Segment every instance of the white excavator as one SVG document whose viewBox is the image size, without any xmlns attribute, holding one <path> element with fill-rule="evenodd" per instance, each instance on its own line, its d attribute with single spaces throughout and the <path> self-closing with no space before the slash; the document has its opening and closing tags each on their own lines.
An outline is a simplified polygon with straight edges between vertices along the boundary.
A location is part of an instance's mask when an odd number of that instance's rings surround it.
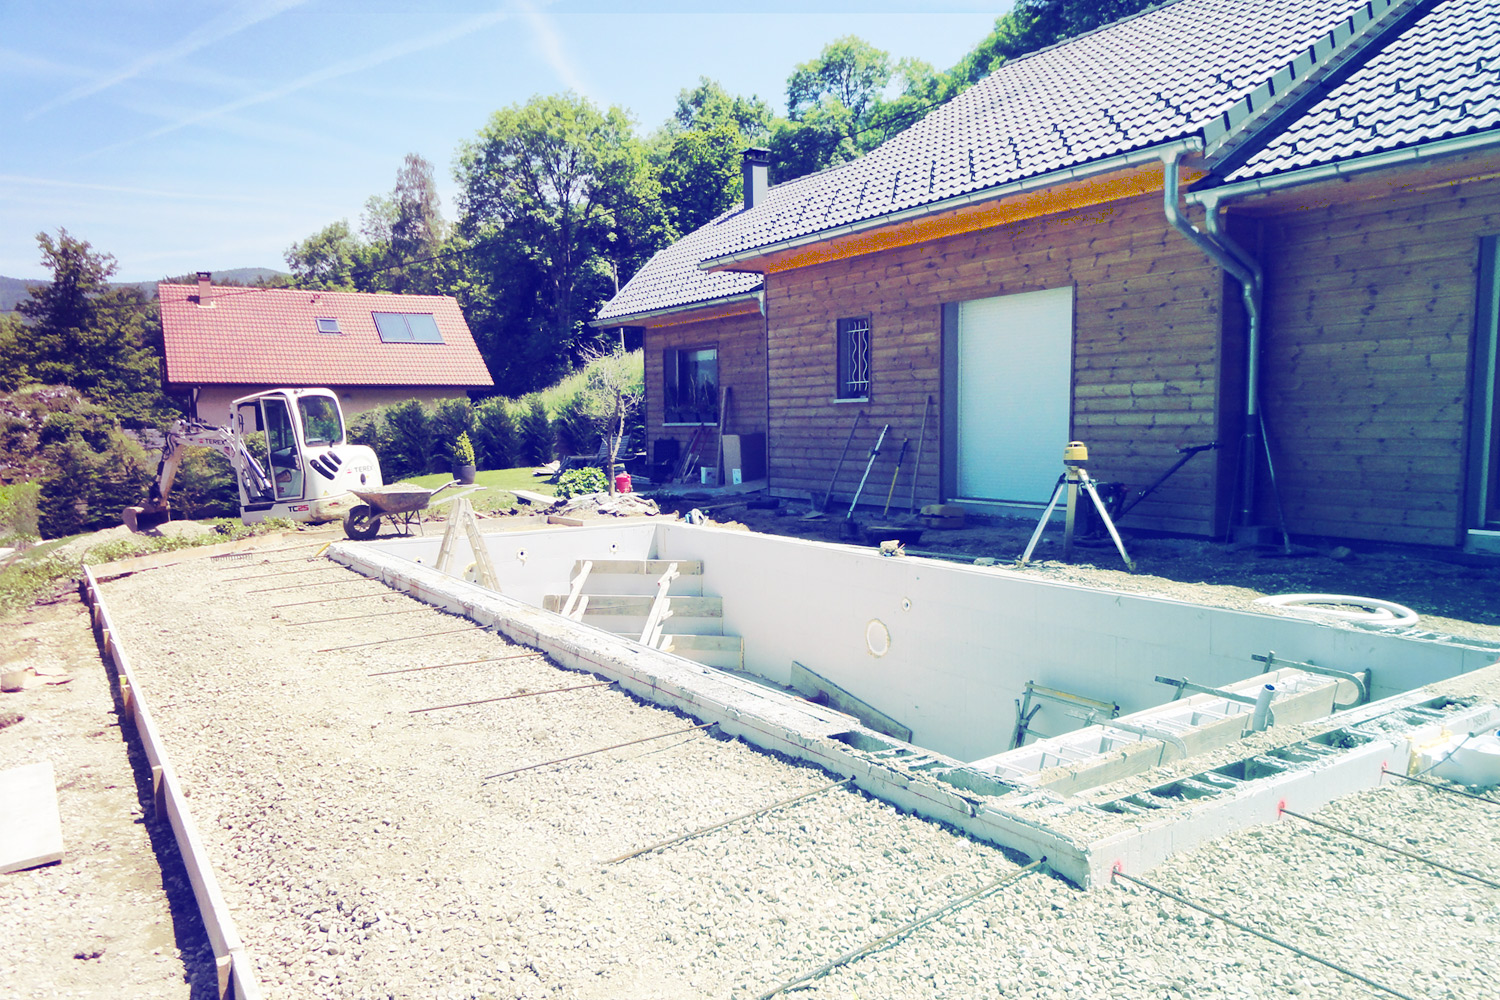
<svg viewBox="0 0 1500 1000">
<path fill-rule="evenodd" d="M 145 503 L 124 510 L 123 523 L 136 532 L 170 520 L 170 493 L 187 445 L 200 445 L 215 449 L 228 458 L 237 478 L 241 519 L 250 525 L 270 517 L 285 517 L 299 522 L 318 523 L 342 519 L 352 537 L 371 537 L 370 510 L 351 490 L 379 490 L 383 483 L 377 456 L 370 447 L 347 444 L 341 408 L 334 393 L 323 388 L 277 388 L 233 400 L 230 427 L 218 427 L 194 420 L 181 420 L 167 433 L 156 475 Z M 263 432 L 264 443 L 249 437 L 254 432 Z"/>
</svg>

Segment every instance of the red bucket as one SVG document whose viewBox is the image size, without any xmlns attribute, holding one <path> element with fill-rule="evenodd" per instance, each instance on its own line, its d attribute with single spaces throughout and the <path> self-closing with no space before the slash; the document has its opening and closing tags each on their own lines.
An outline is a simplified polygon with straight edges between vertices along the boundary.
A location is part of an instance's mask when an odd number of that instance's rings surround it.
<svg viewBox="0 0 1500 1000">
<path fill-rule="evenodd" d="M 631 478 L 628 472 L 621 472 L 615 476 L 615 489 L 617 493 L 632 493 L 632 483 Z"/>
</svg>

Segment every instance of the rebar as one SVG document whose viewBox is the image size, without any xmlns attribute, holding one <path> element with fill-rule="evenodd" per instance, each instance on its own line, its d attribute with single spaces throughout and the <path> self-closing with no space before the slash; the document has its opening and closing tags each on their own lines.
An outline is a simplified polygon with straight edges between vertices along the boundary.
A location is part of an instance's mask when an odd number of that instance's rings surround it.
<svg viewBox="0 0 1500 1000">
<path fill-rule="evenodd" d="M 849 777 L 787 799 L 744 813 L 710 826 L 689 832 L 621 855 L 603 862 L 604 865 L 612 865 L 645 854 L 660 850 L 699 836 L 705 835 L 738 822 L 791 805 L 853 782 L 855 778 Z"/>
<path fill-rule="evenodd" d="M 1228 916 L 1191 901 L 1167 890 L 1129 875 L 1117 869 L 1112 874 L 1112 879 L 1122 879 L 1150 890 L 1280 947 L 1352 978 L 1378 990 L 1406 1000 L 1416 1000 L 1416 998 L 1379 983 L 1353 970 L 1311 953 L 1303 949 L 1240 922 Z"/>
<path fill-rule="evenodd" d="M 297 570 L 283 571 L 268 573 L 253 574 L 239 577 L 225 578 L 223 582 L 237 582 L 249 580 L 267 579 L 289 575 L 296 575 L 300 573 L 316 572 L 325 569 L 340 569 L 345 568 L 335 563 L 330 563 L 326 566 L 314 567 L 310 568 L 306 567 Z M 305 562 L 301 559 L 292 561 Z"/>
<path fill-rule="evenodd" d="M 333 622 L 364 619 L 376 617 L 387 617 L 401 614 L 412 613 L 428 610 L 432 610 L 431 606 L 424 605 L 420 607 L 397 610 L 391 610 L 375 613 L 315 620 L 306 622 L 284 622 L 288 626 L 300 626 L 315 625 Z"/>
<path fill-rule="evenodd" d="M 301 589 L 316 586 L 331 586 L 362 582 L 381 582 L 370 577 L 358 576 L 350 579 L 345 579 L 288 585 L 247 591 L 246 595 L 274 592 L 292 589 Z"/>
<path fill-rule="evenodd" d="M 1500 883 L 1476 874 L 1444 864 L 1387 843 L 1382 842 L 1310 817 L 1283 807 L 1280 812 L 1311 824 L 1431 866 L 1472 880 L 1494 888 L 1500 888 Z"/>
<path fill-rule="evenodd" d="M 1493 806 L 1500 806 L 1500 801 L 1486 796 L 1463 791 L 1445 786 L 1435 782 L 1384 769 L 1382 773 L 1408 781 L 1427 786 L 1446 793 L 1461 796 L 1489 804 Z"/>
<path fill-rule="evenodd" d="M 716 723 L 708 723 L 647 737 L 535 764 L 509 770 L 486 776 L 482 780 L 489 780 L 568 761 L 595 754 L 667 737 L 709 728 Z"/>
<path fill-rule="evenodd" d="M 441 710 L 544 695 L 548 694 L 565 692 L 612 685 L 612 680 L 581 685 L 558 688 L 532 692 L 525 692 L 504 696 L 500 696 L 464 702 L 409 710 L 409 714 L 417 714 Z"/>
<path fill-rule="evenodd" d="M 539 652 L 529 652 L 497 657 L 489 657 L 471 660 L 389 670 L 367 673 L 369 677 L 431 670 L 456 666 L 530 658 L 535 658 L 545 656 Z"/>
<path fill-rule="evenodd" d="M 484 630 L 476 625 L 471 627 L 433 632 L 409 636 L 392 638 L 317 650 L 318 653 L 330 652 L 419 639 L 459 633 L 466 633 Z"/>
<path fill-rule="evenodd" d="M 916 919 L 861 947 L 847 952 L 821 967 L 760 995 L 756 1000 L 769 1000 L 779 994 L 823 975 L 866 954 L 884 944 L 942 916 L 969 901 L 991 891 L 1016 881 L 1035 870 L 1046 858 L 1040 858 L 1018 870 L 962 896 Z"/>
<path fill-rule="evenodd" d="M 268 606 L 271 610 L 289 607 L 354 600 L 383 596 L 391 591 L 384 591 L 365 595 L 357 595 L 298 602 L 290 602 L 285 604 Z"/>
<path fill-rule="evenodd" d="M 231 560 L 259 555 L 289 551 L 312 546 L 319 543 L 314 540 L 293 545 L 270 548 L 249 548 L 234 552 L 219 553 L 209 556 L 210 560 Z M 324 542 L 324 547 L 332 543 Z"/>
</svg>

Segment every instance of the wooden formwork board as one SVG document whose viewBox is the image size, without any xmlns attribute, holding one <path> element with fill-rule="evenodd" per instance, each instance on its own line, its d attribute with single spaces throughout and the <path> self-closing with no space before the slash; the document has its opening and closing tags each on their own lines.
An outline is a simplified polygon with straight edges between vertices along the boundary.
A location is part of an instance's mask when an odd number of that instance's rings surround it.
<svg viewBox="0 0 1500 1000">
<path fill-rule="evenodd" d="M 240 938 L 176 776 L 124 649 L 120 646 L 91 567 L 83 566 L 82 595 L 90 609 L 92 623 L 104 659 L 114 667 L 123 713 L 131 720 L 150 769 L 154 809 L 171 825 L 215 958 L 220 1000 L 261 1000 L 262 994 L 251 961 Z"/>
</svg>

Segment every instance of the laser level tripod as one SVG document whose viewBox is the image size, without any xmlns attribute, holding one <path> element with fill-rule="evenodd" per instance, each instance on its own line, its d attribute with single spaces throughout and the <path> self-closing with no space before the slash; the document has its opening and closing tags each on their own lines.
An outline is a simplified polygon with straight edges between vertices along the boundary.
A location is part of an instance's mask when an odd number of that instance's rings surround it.
<svg viewBox="0 0 1500 1000">
<path fill-rule="evenodd" d="M 1128 569 L 1133 572 L 1135 567 L 1108 512 L 1084 466 L 1089 456 L 1084 442 L 1072 441 L 1065 448 L 1063 462 L 1066 471 L 1060 476 L 1053 494 L 1018 564 L 1028 563 L 1061 497 L 1066 493 L 1064 548 L 1063 560 L 1071 560 L 1074 535 L 1076 504 L 1080 489 L 1087 493 Z"/>
</svg>

